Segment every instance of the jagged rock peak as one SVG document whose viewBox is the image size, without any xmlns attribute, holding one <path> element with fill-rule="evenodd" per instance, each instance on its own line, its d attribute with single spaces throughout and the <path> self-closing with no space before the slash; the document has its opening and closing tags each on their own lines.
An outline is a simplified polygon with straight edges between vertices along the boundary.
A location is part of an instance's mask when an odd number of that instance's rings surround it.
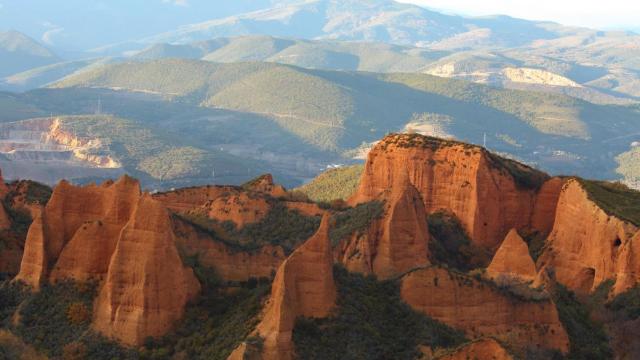
<svg viewBox="0 0 640 360">
<path fill-rule="evenodd" d="M 331 219 L 330 215 L 324 214 L 319 230 L 314 235 L 288 257 L 280 267 L 273 282 L 271 295 L 266 306 L 262 320 L 254 333 L 264 339 L 261 357 L 266 360 L 286 360 L 294 358 L 294 345 L 292 339 L 292 334 L 296 319 L 301 316 L 312 318 L 321 318 L 329 316 L 336 303 L 337 291 L 333 276 L 333 264 L 329 234 Z M 244 348 L 240 347 L 231 355 L 230 359 L 242 359 L 244 355 Z"/>
<path fill-rule="evenodd" d="M 155 337 L 164 335 L 183 315 L 186 303 L 199 292 L 200 286 L 191 269 L 184 267 L 175 244 L 168 211 L 160 202 L 145 194 L 140 199 L 130 220 L 122 230 L 108 268 L 106 279 L 95 302 L 93 328 L 105 335 L 130 345 L 140 345 L 148 336 Z"/>
<path fill-rule="evenodd" d="M 275 184 L 272 174 L 264 174 L 244 184 L 242 187 L 248 190 L 264 193 L 270 195 L 274 197 L 278 197 L 285 196 L 287 192 L 285 188 L 279 185 Z"/>
<path fill-rule="evenodd" d="M 535 280 L 536 274 L 536 267 L 530 255 L 528 246 L 516 229 L 512 229 L 500 246 L 486 272 L 488 276 L 498 283 L 509 283 L 512 281 L 526 282 Z"/>
</svg>

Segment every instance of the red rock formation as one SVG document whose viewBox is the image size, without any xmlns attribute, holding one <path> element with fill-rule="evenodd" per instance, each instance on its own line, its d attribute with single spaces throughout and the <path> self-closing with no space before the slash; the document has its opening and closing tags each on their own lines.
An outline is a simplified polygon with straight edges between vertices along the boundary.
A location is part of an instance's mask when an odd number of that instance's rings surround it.
<svg viewBox="0 0 640 360">
<path fill-rule="evenodd" d="M 493 336 L 521 348 L 529 346 L 555 349 L 567 353 L 569 346 L 569 339 L 560 321 L 554 303 L 549 299 L 542 299 L 526 301 L 502 292 L 494 286 L 464 275 L 452 273 L 442 268 L 432 267 L 411 272 L 403 277 L 401 285 L 401 297 L 414 309 L 446 324 L 464 331 L 471 337 Z"/>
<path fill-rule="evenodd" d="M 395 178 L 406 171 L 409 175 L 410 181 L 422 197 L 427 213 L 443 209 L 451 210 L 459 219 L 475 243 L 495 250 L 510 229 L 530 227 L 536 192 L 535 187 L 519 185 L 512 173 L 523 173 L 531 180 L 544 181 L 546 175 L 511 161 L 499 158 L 476 146 L 426 137 L 412 134 L 388 135 L 370 151 L 357 193 L 350 199 L 351 205 L 375 199 L 393 185 Z"/>
<path fill-rule="evenodd" d="M 264 197 L 257 196 L 244 192 L 240 192 L 235 194 L 227 196 L 223 196 L 209 202 L 201 209 L 194 211 L 204 213 L 210 218 L 221 222 L 232 221 L 239 229 L 248 224 L 259 222 L 269 213 L 270 206 Z"/>
<path fill-rule="evenodd" d="M 279 268 L 273 283 L 271 296 L 267 304 L 262 320 L 258 326 L 255 333 L 264 338 L 262 358 L 266 360 L 285 360 L 294 358 L 294 345 L 292 341 L 292 333 L 296 318 L 302 316 L 312 318 L 320 318 L 327 317 L 335 306 L 337 292 L 333 277 L 333 265 L 329 235 L 330 215 L 325 215 L 317 233 L 295 251 Z M 238 349 L 231 358 L 241 358 L 242 349 Z"/>
<path fill-rule="evenodd" d="M 286 257 L 282 248 L 268 245 L 258 250 L 250 252 L 241 251 L 231 248 L 223 243 L 211 238 L 211 236 L 196 229 L 191 225 L 177 218 L 173 223 L 173 227 L 178 247 L 190 256 L 197 255 L 201 264 L 215 269 L 217 275 L 227 281 L 247 281 L 251 278 L 271 278 Z"/>
<path fill-rule="evenodd" d="M 513 360 L 513 358 L 496 340 L 489 338 L 485 338 L 467 344 L 460 348 L 455 350 L 453 353 L 442 356 L 437 359 L 441 360 Z"/>
<path fill-rule="evenodd" d="M 104 280 L 94 308 L 94 324 L 95 329 L 126 344 L 139 345 L 146 337 L 163 335 L 182 316 L 187 300 L 199 291 L 199 285 L 191 270 L 184 268 L 178 253 L 168 211 L 162 203 L 152 199 L 150 195 L 141 195 L 138 181 L 124 177 L 114 183 L 110 181 L 99 186 L 75 187 L 63 181 L 56 187 L 48 204 L 41 212 L 37 212 L 34 221 L 29 230 L 20 272 L 16 278 L 37 288 L 48 279 L 54 281 L 69 278 L 80 281 L 92 279 Z"/>
<path fill-rule="evenodd" d="M 268 174 L 260 177 L 241 187 L 233 186 L 208 186 L 185 188 L 162 193 L 154 194 L 154 198 L 162 202 L 171 210 L 180 213 L 186 212 L 198 209 L 222 197 L 244 193 L 256 193 L 273 197 L 279 197 L 284 196 L 288 193 L 282 186 L 274 184 L 272 176 Z"/>
<path fill-rule="evenodd" d="M 3 204 L 0 203 L 0 230 L 5 230 L 11 228 L 11 221 L 5 209 Z M 4 180 L 0 170 L 0 201 L 4 200 L 9 192 L 9 190 Z"/>
<path fill-rule="evenodd" d="M 544 235 L 548 235 L 552 229 L 555 218 L 558 201 L 565 180 L 558 177 L 554 177 L 545 182 L 540 189 L 536 197 L 533 212 L 531 223 L 531 228 L 536 229 Z"/>
<path fill-rule="evenodd" d="M 286 196 L 287 192 L 285 188 L 279 185 L 275 184 L 273 178 L 271 174 L 265 174 L 253 180 L 244 186 L 249 190 L 266 194 L 276 198 Z"/>
<path fill-rule="evenodd" d="M 218 198 L 224 196 L 237 192 L 239 188 L 231 186 L 205 186 L 201 187 L 195 187 L 180 189 L 168 192 L 154 194 L 153 197 L 157 200 L 162 202 L 169 209 L 175 212 L 180 213 L 191 211 L 197 209 Z"/>
<path fill-rule="evenodd" d="M 176 249 L 168 212 L 162 204 L 145 195 L 138 202 L 132 217 L 122 231 L 109 265 L 105 282 L 95 302 L 93 327 L 107 336 L 115 338 L 126 344 L 139 345 L 149 336 L 157 337 L 166 333 L 183 314 L 185 305 L 199 290 L 199 284 L 191 269 L 185 268 Z"/>
<path fill-rule="evenodd" d="M 422 200 L 418 192 L 410 182 L 405 172 L 405 176 L 397 177 L 390 191 L 386 191 L 380 195 L 379 200 L 385 201 L 385 213 L 382 219 L 376 220 L 364 234 L 354 234 L 343 244 L 337 255 L 338 259 L 348 270 L 369 274 L 376 274 L 379 278 L 386 279 L 399 275 L 411 269 L 428 264 L 428 246 L 429 236 L 426 219 L 426 214 Z"/>
<path fill-rule="evenodd" d="M 30 285 L 35 289 L 39 289 L 40 286 L 46 278 L 50 261 L 46 252 L 46 239 L 45 241 L 46 226 L 43 219 L 44 209 L 41 211 L 36 211 L 33 221 L 29 228 L 20 267 L 20 271 L 14 280 L 25 282 Z"/>
<path fill-rule="evenodd" d="M 37 289 L 50 274 L 55 265 L 53 281 L 61 277 L 79 275 L 82 279 L 106 273 L 106 268 L 117 236 L 129 219 L 134 205 L 140 197 L 140 189 L 137 181 L 125 176 L 115 183 L 108 182 L 100 186 L 92 185 L 85 187 L 77 187 L 63 181 L 56 187 L 43 212 L 37 215 L 28 233 L 21 268 L 17 278 Z M 65 246 L 71 242 L 70 247 Z M 108 239 L 107 243 L 102 242 Z"/>
<path fill-rule="evenodd" d="M 635 285 L 640 281 L 640 235 L 636 226 L 607 214 L 593 202 L 589 198 L 587 193 L 578 180 L 570 179 L 564 186 L 561 193 L 553 229 L 547 240 L 545 250 L 538 260 L 538 266 L 544 274 L 548 268 L 553 270 L 556 280 L 575 291 L 586 292 L 594 290 L 604 281 L 611 279 L 616 281 L 613 294 L 618 294 Z"/>
<path fill-rule="evenodd" d="M 0 199 L 4 199 L 9 192 L 9 189 L 4 180 L 1 170 L 0 171 Z"/>
<path fill-rule="evenodd" d="M 515 229 L 512 229 L 504 240 L 486 271 L 488 277 L 500 284 L 507 284 L 513 281 L 527 282 L 535 280 L 536 275 L 536 267 L 530 255 L 528 247 L 525 242 Z"/>
</svg>

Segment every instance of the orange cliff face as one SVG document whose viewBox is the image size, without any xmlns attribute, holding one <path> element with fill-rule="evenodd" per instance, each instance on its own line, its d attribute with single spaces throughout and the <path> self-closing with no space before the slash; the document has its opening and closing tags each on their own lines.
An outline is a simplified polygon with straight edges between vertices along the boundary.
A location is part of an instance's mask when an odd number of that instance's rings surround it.
<svg viewBox="0 0 640 360">
<path fill-rule="evenodd" d="M 105 282 L 95 302 L 93 327 L 102 333 L 130 345 L 137 345 L 142 343 L 146 337 L 164 335 L 183 314 L 187 302 L 199 292 L 200 286 L 191 269 L 184 267 L 176 248 L 168 212 L 164 206 L 145 194 L 136 205 L 134 214 L 122 231 L 109 265 Z"/>
<path fill-rule="evenodd" d="M 376 199 L 388 189 L 392 187 L 396 177 L 407 171 L 411 182 L 421 196 L 427 214 L 443 209 L 449 210 L 457 216 L 475 243 L 490 249 L 496 249 L 510 229 L 531 227 L 535 212 L 540 218 L 552 216 L 554 210 L 552 204 L 536 207 L 538 189 L 548 177 L 544 174 L 512 161 L 499 158 L 476 146 L 411 134 L 393 134 L 386 137 L 370 151 L 357 193 L 349 200 L 352 205 Z M 552 190 L 544 191 L 543 199 L 548 202 Z M 536 224 L 546 224 L 545 219 L 539 219 Z M 538 229 L 545 232 L 549 229 Z"/>
<path fill-rule="evenodd" d="M 569 348 L 569 339 L 561 323 L 554 303 L 548 298 L 526 300 L 503 292 L 493 285 L 485 283 L 468 276 L 450 272 L 442 268 L 430 267 L 414 271 L 404 276 L 401 281 L 401 296 L 412 308 L 453 327 L 464 331 L 472 338 L 492 336 L 507 342 L 519 348 L 534 347 L 553 349 L 566 353 Z"/>
<path fill-rule="evenodd" d="M 534 280 L 536 276 L 536 268 L 533 260 L 530 255 L 528 246 L 515 229 L 512 229 L 507 236 L 499 248 L 486 271 L 487 276 L 499 284 L 503 283 L 508 284 L 513 281 L 526 283 Z"/>
<path fill-rule="evenodd" d="M 102 280 L 98 298 L 94 307 L 94 328 L 129 345 L 139 345 L 145 337 L 163 335 L 182 314 L 187 301 L 199 291 L 199 284 L 190 269 L 185 269 L 178 254 L 168 212 L 165 206 L 148 195 L 141 195 L 138 182 L 125 176 L 116 182 L 106 182 L 99 186 L 77 187 L 63 181 L 56 187 L 48 204 L 40 211 L 36 211 L 34 220 L 29 229 L 20 271 L 16 279 L 38 289 L 44 282 L 71 279 L 78 281 Z"/>
<path fill-rule="evenodd" d="M 373 222 L 367 231 L 362 234 L 357 233 L 350 236 L 339 246 L 336 257 L 348 270 L 368 274 L 374 274 L 384 280 L 401 274 L 411 269 L 428 264 L 428 246 L 429 236 L 424 205 L 419 193 L 411 183 L 405 171 L 405 176 L 398 176 L 391 189 L 382 193 L 376 200 L 384 202 L 385 210 L 383 217 Z"/>
<path fill-rule="evenodd" d="M 329 316 L 336 303 L 337 291 L 333 276 L 333 261 L 329 236 L 330 216 L 325 215 L 318 231 L 308 240 L 290 255 L 280 267 L 273 282 L 271 295 L 268 301 L 261 321 L 254 332 L 264 339 L 261 357 L 265 360 L 285 360 L 294 358 L 294 345 L 292 339 L 292 334 L 296 318 L 301 316 L 311 318 L 323 318 Z M 228 359 L 242 359 L 244 355 L 244 349 L 241 345 Z"/>
<path fill-rule="evenodd" d="M 585 293 L 594 290 L 606 280 L 615 280 L 614 296 L 638 284 L 640 280 L 640 233 L 635 225 L 608 214 L 592 201 L 580 181 L 573 179 L 566 181 L 559 198 L 553 229 L 547 240 L 544 251 L 537 262 L 542 275 L 549 269 L 555 274 L 555 279 L 572 290 Z"/>
<path fill-rule="evenodd" d="M 82 280 L 106 274 L 107 266 L 119 232 L 129 219 L 134 205 L 140 197 L 139 183 L 131 178 L 123 177 L 115 183 L 106 183 L 100 186 L 92 185 L 85 187 L 77 187 L 63 181 L 58 184 L 44 210 L 37 215 L 28 233 L 20 271 L 16 279 L 24 282 L 37 289 L 52 274 L 52 280 L 67 277 Z"/>
<path fill-rule="evenodd" d="M 155 194 L 152 196 L 166 205 L 171 210 L 178 213 L 182 213 L 200 209 L 222 198 L 226 198 L 235 195 L 255 193 L 276 198 L 287 195 L 286 191 L 282 186 L 274 184 L 272 176 L 267 174 L 257 178 L 241 187 L 237 186 L 206 186 L 186 188 Z"/>
<path fill-rule="evenodd" d="M 287 192 L 285 188 L 279 185 L 275 184 L 273 178 L 271 174 L 266 174 L 257 178 L 246 184 L 244 187 L 252 191 L 267 194 L 275 198 L 286 196 Z"/>
<path fill-rule="evenodd" d="M 513 357 L 495 340 L 491 338 L 487 338 L 475 341 L 460 348 L 451 353 L 438 358 L 440 360 L 513 360 Z"/>
</svg>

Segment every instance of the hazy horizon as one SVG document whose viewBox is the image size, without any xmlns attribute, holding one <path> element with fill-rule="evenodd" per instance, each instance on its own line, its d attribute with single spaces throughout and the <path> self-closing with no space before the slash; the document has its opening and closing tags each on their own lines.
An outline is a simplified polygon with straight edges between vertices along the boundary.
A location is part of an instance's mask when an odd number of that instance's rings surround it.
<svg viewBox="0 0 640 360">
<path fill-rule="evenodd" d="M 586 27 L 607 30 L 623 30 L 640 31 L 640 25 L 638 21 L 638 14 L 640 14 L 640 3 L 635 3 L 623 0 L 612 0 L 607 2 L 607 7 L 603 8 L 601 1 L 588 1 L 570 0 L 561 2 L 550 0 L 539 0 L 534 3 L 525 1 L 491 0 L 480 2 L 469 0 L 397 0 L 398 2 L 413 4 L 458 15 L 471 16 L 505 15 L 528 20 L 551 21 L 564 25 Z"/>
</svg>

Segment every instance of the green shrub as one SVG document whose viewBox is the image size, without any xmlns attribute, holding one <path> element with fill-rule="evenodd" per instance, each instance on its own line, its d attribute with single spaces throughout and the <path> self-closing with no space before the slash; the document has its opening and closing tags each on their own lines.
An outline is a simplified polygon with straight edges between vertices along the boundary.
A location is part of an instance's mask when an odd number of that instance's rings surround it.
<svg viewBox="0 0 640 360">
<path fill-rule="evenodd" d="M 17 308 L 24 299 L 28 296 L 28 292 L 25 286 L 20 283 L 15 283 L 8 280 L 0 282 L 0 327 L 6 327 L 10 326 L 12 316 Z"/>
<path fill-rule="evenodd" d="M 280 202 L 272 201 L 270 212 L 259 222 L 246 225 L 239 230 L 232 221 L 221 222 L 202 216 L 191 214 L 178 215 L 183 219 L 209 234 L 215 239 L 244 251 L 251 251 L 256 250 L 266 245 L 282 246 L 286 253 L 290 252 L 316 232 L 320 223 L 320 218 L 306 216 L 295 210 L 290 210 Z"/>
<path fill-rule="evenodd" d="M 470 239 L 459 220 L 454 214 L 444 211 L 439 211 L 429 215 L 427 219 L 430 234 L 433 236 L 429 244 L 429 249 L 431 258 L 435 263 L 445 264 L 449 267 L 465 272 L 478 268 L 486 267 L 490 261 L 491 257 L 490 253 L 485 249 L 473 245 Z"/>
<path fill-rule="evenodd" d="M 465 341 L 463 334 L 412 310 L 400 297 L 398 283 L 394 281 L 379 282 L 375 278 L 349 273 L 344 268 L 336 267 L 334 273 L 339 293 L 335 315 L 326 319 L 298 319 L 294 328 L 293 337 L 299 359 L 414 359 L 419 356 L 418 345 L 445 348 L 455 346 Z"/>
<path fill-rule="evenodd" d="M 338 242 L 348 236 L 361 231 L 366 231 L 370 226 L 373 221 L 382 217 L 384 213 L 384 203 L 379 201 L 373 201 L 361 204 L 360 204 L 353 208 L 340 212 L 335 215 L 335 224 L 330 231 L 330 236 L 333 246 L 337 246 Z"/>
<path fill-rule="evenodd" d="M 270 286 L 266 284 L 245 284 L 238 288 L 223 288 L 218 281 L 202 283 L 203 288 L 200 296 L 191 304 L 187 308 L 184 318 L 174 331 L 159 339 L 148 338 L 140 353 L 142 359 L 170 359 L 177 355 L 187 359 L 225 360 L 230 354 L 253 330 L 258 322 L 257 316 L 261 310 L 263 301 L 270 291 Z M 246 341 L 256 340 L 250 338 Z"/>
<path fill-rule="evenodd" d="M 54 284 L 46 284 L 37 293 L 28 293 L 20 307 L 20 321 L 13 331 L 26 342 L 34 346 L 37 350 L 50 357 L 64 356 L 65 348 L 68 344 L 81 344 L 86 351 L 87 358 L 96 359 L 131 359 L 136 357 L 134 352 L 123 349 L 118 345 L 92 332 L 88 319 L 96 292 L 96 284 L 76 283 L 67 281 Z M 79 314 L 70 313 L 79 310 Z M 68 351 L 74 350 L 67 347 Z"/>
<path fill-rule="evenodd" d="M 364 169 L 364 165 L 360 165 L 347 166 L 329 170 L 319 175 L 310 182 L 296 189 L 304 193 L 312 200 L 318 202 L 330 202 L 337 199 L 347 199 L 356 191 L 361 175 Z"/>
<path fill-rule="evenodd" d="M 640 318 L 640 285 L 630 289 L 625 292 L 618 295 L 609 303 L 605 306 L 611 310 L 615 312 L 623 315 L 628 320 L 634 320 Z"/>
<path fill-rule="evenodd" d="M 630 222 L 636 226 L 640 226 L 640 192 L 629 188 L 625 185 L 620 183 L 615 183 L 603 181 L 597 181 L 577 179 L 587 192 L 590 199 L 595 202 L 598 206 L 608 214 Z"/>
<path fill-rule="evenodd" d="M 602 325 L 592 320 L 586 307 L 576 298 L 575 294 L 560 284 L 556 284 L 551 292 L 552 297 L 557 307 L 560 319 L 570 339 L 570 351 L 567 358 L 574 360 L 609 359 L 613 357 L 613 354 L 609 344 L 607 335 Z"/>
</svg>

